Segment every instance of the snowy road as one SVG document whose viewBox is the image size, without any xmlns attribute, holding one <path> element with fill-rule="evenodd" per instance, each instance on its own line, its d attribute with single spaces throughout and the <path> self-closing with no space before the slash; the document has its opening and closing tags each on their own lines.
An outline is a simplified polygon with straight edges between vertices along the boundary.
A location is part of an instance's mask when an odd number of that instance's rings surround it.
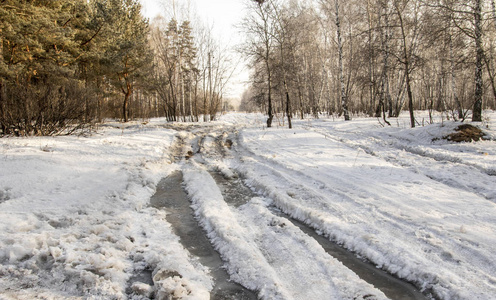
<svg viewBox="0 0 496 300">
<path fill-rule="evenodd" d="M 278 216 L 269 210 L 270 200 L 264 197 L 258 197 L 245 192 L 244 199 L 232 199 L 232 194 L 223 193 L 211 173 L 219 172 L 221 178 L 234 179 L 238 177 L 226 164 L 233 160 L 228 146 L 232 143 L 231 137 L 226 131 L 228 127 L 219 129 L 211 128 L 208 134 L 189 134 L 190 148 L 183 150 L 188 159 L 183 168 L 185 187 L 191 197 L 195 213 L 211 241 L 226 263 L 226 267 L 232 279 L 250 289 L 258 292 L 259 297 L 266 299 L 387 299 L 383 294 L 362 280 L 338 261 L 327 254 L 319 244 L 286 219 Z"/>
<path fill-rule="evenodd" d="M 319 239 L 305 233 L 310 228 L 390 273 L 413 283 L 420 289 L 438 299 L 491 299 L 496 293 L 496 184 L 496 153 L 495 130 L 487 129 L 493 140 L 459 145 L 436 139 L 452 131 L 456 124 L 437 124 L 412 130 L 399 127 L 381 128 L 374 119 L 360 119 L 350 122 L 323 120 L 295 121 L 295 129 L 264 128 L 261 116 L 231 114 L 211 124 L 165 124 L 160 120 L 123 128 L 116 124 L 107 127 L 99 134 L 89 138 L 58 137 L 54 138 L 0 139 L 0 299 L 31 299 L 35 296 L 51 299 L 139 299 L 175 297 L 179 299 L 208 299 L 216 284 L 214 276 L 201 261 L 186 249 L 167 218 L 172 212 L 149 204 L 160 180 L 180 172 L 195 216 L 213 246 L 219 253 L 232 280 L 255 292 L 262 299 L 388 299 L 384 293 L 365 281 L 327 252 Z M 289 216 L 310 226 L 304 230 L 289 220 Z"/>
<path fill-rule="evenodd" d="M 490 171 L 494 168 L 494 142 L 463 145 L 433 145 L 429 142 L 422 145 L 422 139 L 396 131 L 396 136 L 377 129 L 375 137 L 355 124 L 317 122 L 308 130 L 272 130 L 261 133 L 257 128 L 243 131 L 241 143 L 248 156 L 239 167 L 253 181 L 252 185 L 267 190 L 277 206 L 290 215 L 311 225 L 345 246 L 399 277 L 415 282 L 423 288 L 429 289 L 438 297 L 444 299 L 486 299 L 495 294 L 495 232 L 496 216 L 494 197 L 495 178 Z"/>
</svg>

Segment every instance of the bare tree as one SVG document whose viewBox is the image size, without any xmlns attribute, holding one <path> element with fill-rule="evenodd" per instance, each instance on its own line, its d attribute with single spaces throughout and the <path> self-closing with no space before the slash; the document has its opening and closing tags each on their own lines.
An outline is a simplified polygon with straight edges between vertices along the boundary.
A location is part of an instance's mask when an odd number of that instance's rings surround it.
<svg viewBox="0 0 496 300">
<path fill-rule="evenodd" d="M 483 101 L 485 96 L 484 83 L 489 83 L 496 100 L 496 73 L 493 66 L 495 54 L 492 46 L 496 29 L 487 17 L 496 15 L 494 1 L 472 0 L 468 1 L 456 0 L 367 0 L 364 6 L 363 1 L 351 0 L 288 1 L 284 2 L 275 0 L 257 1 L 251 0 L 252 18 L 245 21 L 245 29 L 251 33 L 246 52 L 252 59 L 254 92 L 251 96 L 261 108 L 274 114 L 282 113 L 288 115 L 298 111 L 301 118 L 310 113 L 316 118 L 323 112 L 344 114 L 346 121 L 352 113 L 368 112 L 384 119 L 396 117 L 407 107 L 412 128 L 416 125 L 414 110 L 420 109 L 451 111 L 451 117 L 464 119 L 469 109 L 473 108 L 473 120 L 480 120 Z M 314 4 L 322 9 L 304 11 L 302 7 Z M 473 90 L 467 80 L 473 80 Z M 280 95 L 275 102 L 274 95 Z M 475 74 L 470 70 L 475 66 Z"/>
<path fill-rule="evenodd" d="M 273 72 L 272 63 L 273 49 L 275 41 L 274 37 L 275 35 L 275 26 L 274 21 L 271 17 L 273 7 L 278 4 L 271 3 L 273 0 L 261 1 L 253 0 L 255 1 L 250 2 L 249 8 L 252 14 L 243 21 L 243 26 L 248 36 L 247 44 L 245 49 L 247 53 L 253 60 L 255 64 L 262 62 L 265 66 L 267 89 L 267 112 L 268 116 L 267 123 L 267 127 L 271 127 L 274 116 L 272 96 L 273 90 Z M 271 2 L 270 4 L 266 2 Z"/>
<path fill-rule="evenodd" d="M 322 5 L 327 14 L 331 15 L 331 11 L 333 11 L 334 17 L 334 23 L 336 27 L 337 50 L 338 54 L 338 69 L 339 87 L 341 103 L 341 106 L 345 120 L 350 120 L 350 117 L 348 107 L 348 99 L 345 87 L 344 66 L 343 65 L 344 56 L 342 30 L 342 23 L 340 13 L 340 0 L 334 0 L 333 4 L 330 0 L 321 0 Z"/>
<path fill-rule="evenodd" d="M 394 0 L 393 3 L 399 22 L 399 27 L 401 31 L 402 50 L 402 61 L 401 61 L 404 66 L 405 72 L 405 80 L 407 92 L 408 100 L 408 105 L 410 117 L 410 125 L 413 129 L 415 126 L 415 120 L 414 111 L 413 96 L 411 84 L 411 75 L 412 67 L 411 58 L 415 45 L 415 40 L 417 39 L 418 27 L 418 22 L 417 18 L 418 14 L 418 7 L 417 3 L 412 3 L 413 11 L 412 15 L 414 16 L 413 25 L 412 42 L 409 46 L 407 39 L 407 31 L 404 17 L 405 11 L 408 5 L 414 1 L 404 0 Z"/>
<path fill-rule="evenodd" d="M 347 121 L 351 119 L 350 118 L 348 108 L 348 101 L 347 96 L 345 90 L 344 73 L 343 66 L 343 46 L 341 30 L 341 21 L 339 11 L 339 0 L 335 0 L 335 4 L 336 30 L 338 49 L 339 71 L 339 76 L 341 96 L 341 103 L 345 120 Z"/>
<path fill-rule="evenodd" d="M 482 36 L 482 0 L 474 0 L 473 3 L 474 29 L 474 36 L 476 52 L 475 75 L 475 96 L 473 110 L 472 121 L 477 122 L 482 121 L 482 108 L 483 86 L 483 64 L 484 54 Z"/>
</svg>

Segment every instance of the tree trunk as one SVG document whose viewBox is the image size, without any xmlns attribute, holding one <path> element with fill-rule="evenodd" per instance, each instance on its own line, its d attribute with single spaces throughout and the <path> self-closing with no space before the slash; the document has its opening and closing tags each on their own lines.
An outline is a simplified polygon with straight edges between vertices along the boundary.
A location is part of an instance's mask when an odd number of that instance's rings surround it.
<svg viewBox="0 0 496 300">
<path fill-rule="evenodd" d="M 207 99 L 208 95 L 207 90 L 207 81 L 206 83 L 207 77 L 204 71 L 203 73 L 203 122 L 207 122 Z M 208 58 L 209 56 L 209 60 L 208 64 L 210 64 L 210 53 L 209 51 Z"/>
<path fill-rule="evenodd" d="M 119 77 L 120 80 L 123 80 L 125 85 L 123 86 L 121 81 L 121 90 L 124 95 L 124 101 L 122 107 L 122 115 L 124 123 L 129 121 L 129 108 L 128 110 L 129 102 L 129 98 L 131 95 L 133 91 L 132 83 L 131 83 L 129 78 L 128 78 L 127 74 L 125 74 Z"/>
<path fill-rule="evenodd" d="M 128 110 L 129 98 L 131 94 L 129 90 L 124 95 L 123 110 L 123 118 L 124 122 L 128 122 L 129 120 L 129 112 Z"/>
<path fill-rule="evenodd" d="M 185 91 L 184 80 L 184 76 L 183 72 L 180 72 L 179 75 L 180 84 L 181 100 L 181 107 L 182 105 L 181 111 L 183 122 L 186 122 L 186 106 Z M 183 69 L 182 68 L 181 65 L 182 63 L 180 58 L 180 63 L 179 70 Z"/>
<path fill-rule="evenodd" d="M 212 65 L 211 58 L 212 56 L 210 52 L 209 51 L 208 61 L 209 67 L 208 65 L 209 71 L 208 70 L 209 84 L 209 93 L 210 109 L 214 104 L 213 93 L 213 89 L 212 84 L 213 86 L 212 77 Z M 211 113 L 211 111 L 208 112 Z M 211 119 L 210 119 L 211 121 L 213 120 Z"/>
<path fill-rule="evenodd" d="M 341 26 L 339 12 L 339 0 L 335 0 L 335 8 L 337 35 L 338 48 L 339 68 L 340 91 L 341 95 L 341 103 L 345 120 L 347 121 L 351 119 L 350 118 L 348 108 L 348 103 L 345 91 L 345 87 L 343 69 L 343 49 L 341 31 Z"/>
<path fill-rule="evenodd" d="M 4 91 L 4 85 L 3 78 L 0 78 L 0 129 L 2 134 L 6 134 L 5 115 L 5 105 L 4 100 L 5 102 Z M 3 46 L 2 29 L 0 29 L 0 63 L 4 64 L 3 63 Z"/>
<path fill-rule="evenodd" d="M 286 113 L 288 121 L 288 126 L 290 130 L 292 127 L 292 119 L 291 121 L 292 116 L 291 105 L 289 93 L 287 85 L 286 80 L 284 80 L 285 91 L 286 97 Z"/>
<path fill-rule="evenodd" d="M 299 74 L 295 75 L 297 76 L 298 92 L 299 103 L 300 113 L 300 117 L 302 121 L 304 118 L 304 110 L 303 99 L 303 95 L 302 91 L 300 75 Z"/>
<path fill-rule="evenodd" d="M 475 34 L 476 56 L 475 84 L 475 96 L 473 109 L 472 122 L 482 122 L 482 108 L 483 86 L 483 80 L 482 76 L 483 70 L 483 57 L 484 55 L 482 37 L 482 0 L 475 0 L 474 15 Z"/>
<path fill-rule="evenodd" d="M 0 78 L 0 126 L 1 134 L 6 134 L 7 132 L 6 122 L 5 117 L 5 104 L 4 89 L 4 85 L 3 78 Z M 1 47 L 1 43 L 0 45 Z"/>
<path fill-rule="evenodd" d="M 383 68 L 381 76 L 380 85 L 379 99 L 379 103 L 376 110 L 376 117 L 378 118 L 382 116 L 383 119 L 386 124 L 391 125 L 387 120 L 385 110 L 386 112 L 385 102 L 390 98 L 388 73 L 389 71 L 389 57 L 390 53 L 389 48 L 390 32 L 389 13 L 388 9 L 387 4 L 381 3 L 381 9 L 379 13 L 379 22 L 381 26 L 379 27 L 384 27 L 384 34 L 382 31 L 380 32 L 381 40 L 381 45 L 383 56 Z M 385 24 L 382 26 L 381 20 L 382 18 L 382 10 L 384 14 L 384 20 Z"/>
<path fill-rule="evenodd" d="M 453 37 L 450 29 L 450 35 L 449 39 L 450 57 L 451 81 L 451 91 L 453 99 L 453 103 L 452 104 L 456 106 L 458 110 L 458 117 L 459 119 L 463 119 L 463 109 L 456 90 L 456 80 L 455 67 L 454 52 Z M 450 23 L 450 28 L 451 30 L 451 25 Z"/>
<path fill-rule="evenodd" d="M 395 7 L 398 15 L 400 23 L 400 27 L 402 35 L 403 49 L 403 59 L 404 59 L 403 63 L 405 67 L 406 82 L 407 92 L 409 107 L 410 120 L 411 124 L 411 128 L 415 128 L 415 122 L 413 102 L 413 97 L 411 88 L 410 71 L 410 65 L 408 53 L 408 49 L 407 45 L 405 29 L 403 20 L 402 13 L 396 3 Z"/>
<path fill-rule="evenodd" d="M 272 103 L 271 93 L 272 95 L 271 76 L 270 72 L 269 70 L 268 79 L 268 113 L 267 126 L 269 129 L 272 125 L 272 121 L 274 116 L 273 114 Z M 269 68 L 270 70 L 269 64 L 267 61 L 267 68 Z"/>
<path fill-rule="evenodd" d="M 496 104 L 496 90 L 495 77 L 493 72 L 491 69 L 490 62 L 486 55 L 484 53 L 484 61 L 489 78 L 495 102 Z"/>
<path fill-rule="evenodd" d="M 270 50 L 269 39 L 267 30 L 267 28 L 265 32 L 266 38 L 266 52 L 265 61 L 267 70 L 268 90 L 268 113 L 267 126 L 269 129 L 272 125 L 272 122 L 274 115 L 273 116 L 272 99 L 272 78 L 270 62 L 269 60 L 270 56 Z"/>
<path fill-rule="evenodd" d="M 368 43 L 369 61 L 368 59 L 369 64 L 368 68 L 369 74 L 369 94 L 370 100 L 369 98 L 370 104 L 369 115 L 373 117 L 373 111 L 375 106 L 375 102 L 374 81 L 375 77 L 373 65 L 374 54 L 374 50 L 372 42 L 372 29 L 373 31 L 372 20 L 370 10 L 370 0 L 367 0 L 367 9 L 368 31 Z"/>
</svg>

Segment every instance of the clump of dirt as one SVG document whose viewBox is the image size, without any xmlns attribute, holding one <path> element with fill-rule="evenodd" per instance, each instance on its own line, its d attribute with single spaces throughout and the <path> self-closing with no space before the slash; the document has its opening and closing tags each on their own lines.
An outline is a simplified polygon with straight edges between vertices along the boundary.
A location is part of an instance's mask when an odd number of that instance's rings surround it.
<svg viewBox="0 0 496 300">
<path fill-rule="evenodd" d="M 188 151 L 185 157 L 186 160 L 189 160 L 192 156 L 193 158 L 194 154 L 193 151 Z"/>
<path fill-rule="evenodd" d="M 468 124 L 464 124 L 455 128 L 455 132 L 448 135 L 449 136 L 442 137 L 445 139 L 449 141 L 461 143 L 459 142 L 470 142 L 474 141 L 487 140 L 486 135 L 481 129 L 472 125 Z"/>
</svg>

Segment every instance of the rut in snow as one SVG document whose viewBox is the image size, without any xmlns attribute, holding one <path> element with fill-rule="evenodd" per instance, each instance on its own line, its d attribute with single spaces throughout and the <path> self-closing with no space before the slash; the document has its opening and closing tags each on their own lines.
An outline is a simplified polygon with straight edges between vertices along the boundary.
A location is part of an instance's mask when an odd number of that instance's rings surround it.
<svg viewBox="0 0 496 300">
<path fill-rule="evenodd" d="M 428 297 L 418 291 L 412 284 L 397 278 L 382 270 L 377 268 L 372 264 L 356 257 L 355 254 L 345 249 L 327 238 L 316 233 L 315 230 L 285 214 L 275 207 L 271 209 L 275 215 L 285 218 L 299 228 L 306 234 L 310 236 L 318 242 L 324 249 L 327 253 L 340 261 L 347 267 L 357 274 L 360 278 L 373 285 L 384 293 L 387 297 L 397 300 L 419 300 L 428 299 Z M 249 202 L 253 198 L 259 196 L 243 183 L 243 181 L 238 175 L 232 176 L 227 176 L 215 168 L 210 168 L 209 172 L 216 182 L 220 189 L 226 202 L 231 206 L 238 207 Z M 216 149 L 223 159 L 226 157 L 225 143 L 221 137 L 216 138 Z"/>
<path fill-rule="evenodd" d="M 315 239 L 324 249 L 327 253 L 337 259 L 364 280 L 373 285 L 384 293 L 387 297 L 397 300 L 424 300 L 429 299 L 421 293 L 411 284 L 395 277 L 382 270 L 378 269 L 370 263 L 357 258 L 354 254 L 326 238 L 317 234 L 313 229 L 281 212 L 275 206 L 272 210 L 277 216 L 285 218 L 301 229 L 305 233 Z M 258 196 L 242 183 L 242 180 L 237 178 L 226 178 L 219 172 L 211 170 L 211 174 L 218 184 L 228 204 L 237 207 L 246 203 L 252 198 Z"/>
<path fill-rule="evenodd" d="M 191 253 L 199 258 L 201 263 L 211 268 L 213 276 L 217 284 L 212 293 L 212 299 L 256 299 L 256 295 L 252 292 L 235 283 L 229 282 L 229 275 L 222 267 L 223 263 L 219 255 L 214 249 L 204 232 L 193 215 L 188 196 L 181 187 L 182 181 L 182 172 L 177 172 L 161 181 L 157 189 L 157 194 L 163 193 L 152 198 L 152 205 L 159 207 L 165 207 L 169 212 L 166 220 L 171 224 L 184 245 Z M 208 134 L 210 147 L 205 148 L 204 144 L 207 137 L 206 133 L 197 132 L 194 138 L 190 136 L 186 138 L 178 134 L 173 152 L 174 162 L 178 162 L 184 159 L 194 159 L 205 166 L 218 185 L 228 205 L 237 208 L 247 203 L 253 198 L 258 196 L 233 172 L 234 176 L 226 175 L 225 170 L 219 171 L 217 167 L 207 162 L 211 160 L 225 160 L 229 154 L 232 143 L 228 142 L 226 133 Z M 327 253 L 340 261 L 364 280 L 375 286 L 391 299 L 406 300 L 429 299 L 416 290 L 414 286 L 395 277 L 356 257 L 354 253 L 350 252 L 324 237 L 317 234 L 315 230 L 302 223 L 295 220 L 273 206 L 272 211 L 275 215 L 285 218 L 319 243 Z M 189 141 L 191 145 L 191 151 L 186 150 Z"/>
<path fill-rule="evenodd" d="M 201 264 L 210 268 L 215 285 L 211 293 L 211 299 L 218 300 L 238 299 L 243 300 L 257 299 L 256 295 L 242 286 L 229 280 L 229 276 L 223 267 L 223 262 L 220 257 L 220 255 L 216 252 L 202 229 L 194 218 L 189 199 L 182 187 L 183 176 L 181 172 L 177 171 L 162 180 L 157 187 L 156 193 L 151 199 L 151 205 L 157 208 L 162 208 L 166 209 L 168 213 L 166 219 L 172 226 L 176 235 L 178 235 L 182 244 L 190 253 L 198 258 Z"/>
</svg>

